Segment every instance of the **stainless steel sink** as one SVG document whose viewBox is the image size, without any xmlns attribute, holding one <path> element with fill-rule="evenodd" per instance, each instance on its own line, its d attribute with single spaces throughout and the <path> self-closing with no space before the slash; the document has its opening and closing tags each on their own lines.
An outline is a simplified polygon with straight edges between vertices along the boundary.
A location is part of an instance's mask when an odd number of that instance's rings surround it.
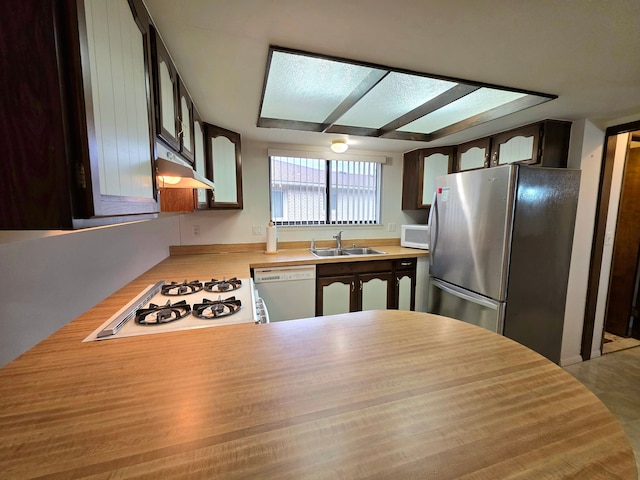
<svg viewBox="0 0 640 480">
<path fill-rule="evenodd" d="M 330 248 L 310 249 L 311 253 L 318 257 L 350 256 L 369 255 L 376 255 L 385 254 L 385 252 L 373 249 L 369 247 L 353 247 L 351 248 L 345 248 L 341 249 L 335 248 Z"/>
<path fill-rule="evenodd" d="M 311 253 L 318 257 L 330 257 L 334 256 L 347 255 L 342 249 L 332 248 L 323 248 L 321 249 L 310 249 Z"/>
<path fill-rule="evenodd" d="M 349 255 L 374 255 L 385 254 L 385 252 L 381 251 L 368 247 L 354 247 L 350 248 L 343 249 L 343 252 L 345 252 Z"/>
</svg>

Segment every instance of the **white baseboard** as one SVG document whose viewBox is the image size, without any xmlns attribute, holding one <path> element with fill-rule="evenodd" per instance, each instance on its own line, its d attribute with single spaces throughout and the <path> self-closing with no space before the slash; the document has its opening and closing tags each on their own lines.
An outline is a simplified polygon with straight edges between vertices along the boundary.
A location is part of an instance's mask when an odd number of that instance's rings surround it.
<svg viewBox="0 0 640 480">
<path fill-rule="evenodd" d="M 565 358 L 561 358 L 560 362 L 560 366 L 564 367 L 565 366 L 573 364 L 582 362 L 583 360 L 581 356 L 580 355 L 576 355 L 576 356 Z"/>
</svg>

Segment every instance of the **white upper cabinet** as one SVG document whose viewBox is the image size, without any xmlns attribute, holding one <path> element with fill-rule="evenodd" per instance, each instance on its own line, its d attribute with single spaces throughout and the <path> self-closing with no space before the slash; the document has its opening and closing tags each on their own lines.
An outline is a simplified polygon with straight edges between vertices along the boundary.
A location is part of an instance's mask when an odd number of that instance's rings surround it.
<svg viewBox="0 0 640 480">
<path fill-rule="evenodd" d="M 215 185 L 215 191 L 209 203 L 209 208 L 218 209 L 243 209 L 241 149 L 241 134 L 214 125 L 206 124 L 205 134 L 210 177 Z"/>
<path fill-rule="evenodd" d="M 463 171 L 487 167 L 489 166 L 490 144 L 490 138 L 486 137 L 459 145 L 457 146 L 456 163 L 456 171 Z"/>
<path fill-rule="evenodd" d="M 102 195 L 121 197 L 134 197 L 150 199 L 154 197 L 150 143 L 149 107 L 146 85 L 144 39 L 126 0 L 85 0 L 88 63 L 90 67 L 91 87 L 91 109 L 87 108 L 87 118 L 89 125 L 93 124 L 93 132 L 95 136 L 95 155 L 99 169 L 99 190 Z"/>
<path fill-rule="evenodd" d="M 422 185 L 422 205 L 429 205 L 433 200 L 435 189 L 435 178 L 441 175 L 446 175 L 449 171 L 450 155 L 444 153 L 436 152 L 424 156 L 422 162 L 422 176 L 423 180 Z"/>
<path fill-rule="evenodd" d="M 455 149 L 451 147 L 435 147 L 437 148 L 420 149 L 409 152 L 404 155 L 403 164 L 402 209 L 407 210 L 429 208 L 433 199 L 436 177 L 450 173 L 453 165 Z"/>
</svg>

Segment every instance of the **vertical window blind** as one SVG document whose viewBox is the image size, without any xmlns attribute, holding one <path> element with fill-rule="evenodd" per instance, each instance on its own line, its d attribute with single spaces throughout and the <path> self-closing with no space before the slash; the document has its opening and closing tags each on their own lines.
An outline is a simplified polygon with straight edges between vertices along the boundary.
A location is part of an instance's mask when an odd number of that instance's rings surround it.
<svg viewBox="0 0 640 480">
<path fill-rule="evenodd" d="M 271 220 L 280 225 L 364 224 L 380 224 L 380 201 L 381 163 L 364 161 L 334 160 L 288 156 L 270 155 L 270 194 Z"/>
</svg>

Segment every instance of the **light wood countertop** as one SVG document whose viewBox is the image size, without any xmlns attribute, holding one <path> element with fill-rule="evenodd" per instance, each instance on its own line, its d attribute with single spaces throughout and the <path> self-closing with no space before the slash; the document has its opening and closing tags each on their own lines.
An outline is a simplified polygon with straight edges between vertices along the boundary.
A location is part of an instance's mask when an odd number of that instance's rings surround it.
<svg viewBox="0 0 640 480">
<path fill-rule="evenodd" d="M 262 265 L 266 254 L 244 254 L 242 266 L 226 256 L 207 254 L 170 257 L 0 370 L 0 478 L 220 478 L 298 479 L 513 478 L 638 478 L 632 451 L 619 423 L 596 397 L 557 365 L 508 339 L 463 322 L 423 313 L 391 311 L 365 312 L 260 325 L 246 324 L 86 343 L 80 341 L 145 286 L 157 280 L 208 279 L 213 275 L 247 277 L 250 265 Z M 307 261 L 293 253 L 282 253 L 282 262 Z"/>
</svg>

